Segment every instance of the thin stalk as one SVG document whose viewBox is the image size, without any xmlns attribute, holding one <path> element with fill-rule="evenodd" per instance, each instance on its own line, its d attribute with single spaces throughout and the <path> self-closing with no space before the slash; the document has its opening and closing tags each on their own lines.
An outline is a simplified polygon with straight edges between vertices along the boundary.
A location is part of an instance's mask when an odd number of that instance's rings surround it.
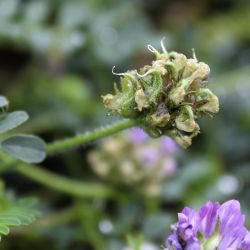
<svg viewBox="0 0 250 250">
<path fill-rule="evenodd" d="M 86 202 L 86 201 L 79 200 L 77 204 L 78 205 L 78 209 L 77 213 L 79 218 L 79 220 L 82 226 L 82 233 L 85 234 L 87 241 L 91 243 L 95 250 L 101 250 L 106 249 L 105 244 L 104 238 L 98 230 L 98 221 L 99 223 L 98 217 L 99 211 L 95 211 L 97 210 L 92 207 L 94 205 L 87 203 Z"/>
<path fill-rule="evenodd" d="M 90 182 L 82 182 L 70 179 L 50 172 L 35 165 L 19 164 L 14 168 L 21 174 L 38 183 L 55 190 L 61 192 L 74 196 L 88 198 L 107 198 L 115 195 L 115 191 L 109 187 L 104 185 Z"/>
<path fill-rule="evenodd" d="M 46 215 L 46 214 L 37 220 L 34 224 L 29 226 L 25 231 L 37 229 L 50 228 L 60 226 L 67 223 L 77 220 L 77 216 L 78 216 L 76 212 L 76 207 L 74 206 L 71 207 L 62 211 L 57 211 Z"/>
<path fill-rule="evenodd" d="M 67 139 L 59 140 L 50 144 L 48 144 L 47 149 L 47 154 L 52 154 L 57 153 L 68 150 L 80 146 L 80 145 L 94 141 L 98 139 L 106 137 L 119 132 L 128 128 L 132 127 L 136 125 L 136 121 L 134 120 L 124 120 L 112 125 L 111 125 L 107 127 L 103 127 L 97 130 L 91 131 L 84 134 L 74 135 L 76 136 Z"/>
</svg>

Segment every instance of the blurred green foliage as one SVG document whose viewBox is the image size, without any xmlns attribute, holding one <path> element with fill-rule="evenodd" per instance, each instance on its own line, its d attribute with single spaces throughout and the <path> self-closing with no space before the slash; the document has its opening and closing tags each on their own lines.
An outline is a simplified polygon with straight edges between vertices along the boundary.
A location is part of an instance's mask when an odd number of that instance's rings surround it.
<svg viewBox="0 0 250 250">
<path fill-rule="evenodd" d="M 31 117 L 30 121 L 16 130 L 20 132 L 36 133 L 47 141 L 65 137 L 112 122 L 116 117 L 107 117 L 100 96 L 112 88 L 113 82 L 119 80 L 111 74 L 111 67 L 116 64 L 118 72 L 140 67 L 150 62 L 152 55 L 146 51 L 146 45 L 151 44 L 158 49 L 161 37 L 166 36 L 165 44 L 168 50 L 175 50 L 191 56 L 191 49 L 195 48 L 198 60 L 208 63 L 212 70 L 209 82 L 211 88 L 219 96 L 221 109 L 219 114 L 212 119 L 203 119 L 201 126 L 202 133 L 195 139 L 191 148 L 186 151 L 181 151 L 176 158 L 179 168 L 177 173 L 163 183 L 161 195 L 151 198 L 138 195 L 133 191 L 133 187 L 122 187 L 109 183 L 118 193 L 116 197 L 105 199 L 85 199 L 70 196 L 37 184 L 10 170 L 3 173 L 1 177 L 5 183 L 7 190 L 15 191 L 17 196 L 32 195 L 40 198 L 39 206 L 43 217 L 31 226 L 17 230 L 1 241 L 1 250 L 43 249 L 49 246 L 50 250 L 76 249 L 117 250 L 140 241 L 150 242 L 151 249 L 162 244 L 169 230 L 169 225 L 176 221 L 176 213 L 186 205 L 197 207 L 209 199 L 222 201 L 232 198 L 239 199 L 248 218 L 247 222 L 250 227 L 250 178 L 250 57 L 250 1 L 216 0 L 206 1 L 122 0 L 0 0 L 0 83 L 1 94 L 9 97 L 11 110 L 17 109 L 26 110 Z M 95 143 L 65 154 L 49 157 L 43 164 L 43 168 L 64 176 L 83 182 L 87 181 L 104 182 L 91 169 L 87 160 L 88 152 L 99 145 Z"/>
</svg>

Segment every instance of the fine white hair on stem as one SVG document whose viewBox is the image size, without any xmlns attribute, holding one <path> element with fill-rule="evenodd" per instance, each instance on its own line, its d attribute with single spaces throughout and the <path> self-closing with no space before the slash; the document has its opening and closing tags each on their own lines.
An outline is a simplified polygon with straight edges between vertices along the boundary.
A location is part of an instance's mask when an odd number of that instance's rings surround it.
<svg viewBox="0 0 250 250">
<path fill-rule="evenodd" d="M 161 40 L 161 47 L 163 52 L 167 54 L 167 51 L 164 44 L 165 37 L 164 36 Z"/>
<path fill-rule="evenodd" d="M 196 49 L 192 48 L 192 54 L 194 59 L 198 62 L 196 55 L 195 50 Z"/>
<path fill-rule="evenodd" d="M 153 46 L 149 44 L 150 45 L 147 45 L 148 50 L 152 52 L 153 53 L 158 53 L 158 52 Z"/>
<path fill-rule="evenodd" d="M 112 69 L 112 74 L 119 76 L 122 76 L 126 73 L 118 73 L 114 72 L 114 70 L 116 66 L 113 66 Z"/>
<path fill-rule="evenodd" d="M 143 74 L 139 74 L 137 71 L 136 73 L 138 77 L 142 77 L 141 78 L 146 76 L 153 72 L 155 70 L 151 69 L 153 70 L 150 70 Z"/>
<path fill-rule="evenodd" d="M 139 74 L 137 71 L 136 74 L 137 76 L 141 78 L 146 76 L 151 72 L 149 71 L 143 74 Z"/>
</svg>

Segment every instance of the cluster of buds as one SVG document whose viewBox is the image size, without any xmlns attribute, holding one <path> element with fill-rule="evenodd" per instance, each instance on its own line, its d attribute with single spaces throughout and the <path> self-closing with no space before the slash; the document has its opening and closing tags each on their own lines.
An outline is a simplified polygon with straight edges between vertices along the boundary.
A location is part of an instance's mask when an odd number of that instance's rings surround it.
<svg viewBox="0 0 250 250">
<path fill-rule="evenodd" d="M 159 194 L 162 182 L 175 173 L 177 168 L 174 157 L 178 149 L 177 145 L 170 137 L 164 137 L 160 140 L 156 140 L 150 139 L 146 133 L 141 129 L 137 128 L 134 128 L 129 131 L 121 133 L 120 134 L 103 140 L 98 149 L 89 153 L 89 160 L 92 168 L 98 175 L 104 179 L 120 185 L 131 186 L 140 192 L 149 196 L 154 196 Z"/>
<path fill-rule="evenodd" d="M 191 145 L 192 138 L 198 134 L 200 130 L 196 119 L 207 114 L 215 113 L 219 111 L 219 102 L 217 97 L 205 85 L 210 69 L 208 65 L 202 62 L 198 62 L 194 52 L 193 58 L 189 59 L 183 54 L 175 52 L 168 53 L 161 41 L 162 50 L 162 54 L 150 45 L 147 48 L 156 55 L 156 60 L 152 62 L 152 65 L 146 65 L 138 71 L 134 70 L 124 73 L 116 74 L 121 76 L 121 90 L 114 83 L 115 95 L 109 94 L 103 96 L 103 100 L 105 107 L 110 110 L 110 114 L 117 114 L 125 118 L 136 119 L 141 127 L 152 137 L 158 137 L 162 135 L 166 135 L 170 136 L 179 144 L 185 148 Z"/>
</svg>

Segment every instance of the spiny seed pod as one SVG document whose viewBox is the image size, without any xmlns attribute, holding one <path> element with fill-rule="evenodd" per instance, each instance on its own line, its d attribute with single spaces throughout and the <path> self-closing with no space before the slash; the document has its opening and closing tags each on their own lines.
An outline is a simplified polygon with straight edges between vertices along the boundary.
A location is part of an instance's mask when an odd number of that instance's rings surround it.
<svg viewBox="0 0 250 250">
<path fill-rule="evenodd" d="M 199 126 L 197 123 L 197 119 L 207 114 L 216 113 L 219 111 L 219 102 L 217 97 L 210 90 L 205 87 L 210 68 L 207 64 L 198 61 L 193 52 L 193 58 L 189 59 L 183 54 L 175 52 L 167 52 L 161 41 L 162 53 L 158 51 L 149 44 L 148 49 L 155 54 L 156 60 L 152 62 L 152 65 L 147 65 L 137 71 L 135 70 L 115 75 L 120 75 L 121 89 L 119 89 L 115 83 L 115 95 L 109 94 L 103 96 L 103 100 L 105 107 L 110 110 L 110 114 L 117 114 L 125 118 L 136 119 L 141 127 L 152 137 L 158 137 L 162 135 L 168 135 L 178 142 L 182 147 L 186 148 L 191 145 L 192 138 L 199 133 Z"/>
</svg>

